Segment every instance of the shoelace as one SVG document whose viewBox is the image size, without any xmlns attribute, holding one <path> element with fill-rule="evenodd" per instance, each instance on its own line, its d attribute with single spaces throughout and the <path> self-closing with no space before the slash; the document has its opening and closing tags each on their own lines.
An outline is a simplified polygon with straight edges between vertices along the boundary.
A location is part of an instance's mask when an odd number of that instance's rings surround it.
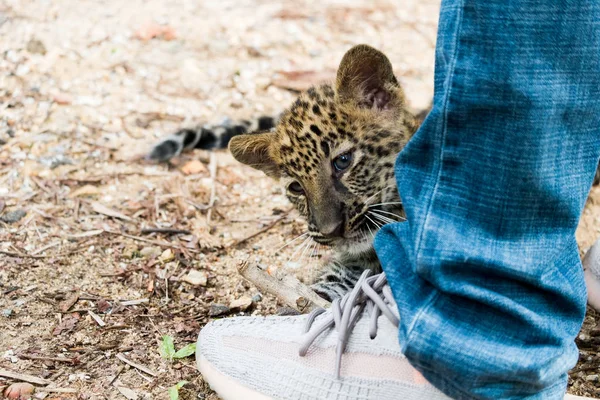
<svg viewBox="0 0 600 400">
<path fill-rule="evenodd" d="M 336 362 L 335 366 L 336 378 L 340 377 L 342 355 L 345 349 L 349 336 L 366 306 L 370 315 L 369 334 L 372 340 L 377 336 L 377 319 L 383 313 L 396 328 L 399 324 L 399 319 L 391 309 L 390 304 L 395 304 L 391 290 L 387 283 L 387 279 L 384 273 L 371 276 L 371 271 L 366 270 L 361 276 L 353 290 L 340 299 L 335 299 L 331 304 L 330 312 L 319 325 L 311 329 L 317 317 L 327 311 L 322 308 L 315 309 L 309 315 L 304 330 L 305 337 L 298 352 L 302 358 L 319 335 L 334 327 L 338 333 L 338 340 L 336 348 Z"/>
</svg>

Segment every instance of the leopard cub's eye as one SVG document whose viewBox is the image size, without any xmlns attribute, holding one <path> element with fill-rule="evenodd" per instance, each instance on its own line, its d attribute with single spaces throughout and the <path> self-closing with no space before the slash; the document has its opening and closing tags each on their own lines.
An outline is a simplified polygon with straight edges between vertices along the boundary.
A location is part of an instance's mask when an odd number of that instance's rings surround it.
<svg viewBox="0 0 600 400">
<path fill-rule="evenodd" d="M 352 154 L 350 153 L 343 153 L 334 159 L 332 163 L 333 166 L 336 171 L 339 172 L 346 170 L 351 165 L 352 161 Z"/>
<path fill-rule="evenodd" d="M 301 195 L 304 194 L 304 191 L 302 187 L 298 182 L 295 181 L 288 185 L 288 190 L 292 193 L 297 195 Z"/>
</svg>

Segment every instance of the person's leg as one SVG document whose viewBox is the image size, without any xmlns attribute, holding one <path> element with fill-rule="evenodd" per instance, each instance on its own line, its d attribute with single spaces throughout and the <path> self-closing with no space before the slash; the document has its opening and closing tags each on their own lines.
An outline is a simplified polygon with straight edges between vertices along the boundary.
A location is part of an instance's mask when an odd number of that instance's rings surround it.
<svg viewBox="0 0 600 400">
<path fill-rule="evenodd" d="M 519 0 L 445 0 L 442 5 L 436 57 L 435 105 L 424 123 L 397 160 L 399 190 L 406 209 L 408 223 L 388 225 L 377 236 L 376 247 L 400 311 L 400 343 L 407 358 L 434 385 L 455 398 L 563 398 L 569 369 L 575 365 L 578 355 L 574 340 L 585 314 L 586 291 L 574 233 L 597 166 L 600 149 L 600 3 L 589 0 Z"/>
</svg>

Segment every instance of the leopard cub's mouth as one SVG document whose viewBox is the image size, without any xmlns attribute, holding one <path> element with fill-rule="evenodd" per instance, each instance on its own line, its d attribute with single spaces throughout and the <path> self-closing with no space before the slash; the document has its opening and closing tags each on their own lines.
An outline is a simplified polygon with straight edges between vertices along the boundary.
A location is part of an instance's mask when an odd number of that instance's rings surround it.
<svg viewBox="0 0 600 400">
<path fill-rule="evenodd" d="M 310 232 L 312 239 L 319 244 L 330 247 L 344 249 L 344 251 L 356 252 L 351 248 L 354 246 L 359 246 L 360 250 L 359 252 L 365 251 L 365 245 L 371 246 L 374 238 L 375 233 L 379 230 L 379 227 L 375 225 L 371 226 L 369 220 L 363 215 L 359 222 L 350 232 L 338 237 L 325 237 L 319 232 Z"/>
</svg>

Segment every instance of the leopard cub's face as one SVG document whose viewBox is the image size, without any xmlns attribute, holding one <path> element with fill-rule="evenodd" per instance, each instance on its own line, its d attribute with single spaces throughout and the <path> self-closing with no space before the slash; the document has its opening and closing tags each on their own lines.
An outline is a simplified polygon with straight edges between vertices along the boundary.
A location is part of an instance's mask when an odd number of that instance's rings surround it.
<svg viewBox="0 0 600 400">
<path fill-rule="evenodd" d="M 394 75 L 388 59 L 381 52 L 362 44 L 353 48 L 346 53 L 339 68 L 335 87 L 324 85 L 312 88 L 301 94 L 294 104 L 284 113 L 273 131 L 234 137 L 230 144 L 230 150 L 236 159 L 263 171 L 282 183 L 288 197 L 308 223 L 309 234 L 317 243 L 334 246 L 341 251 L 357 254 L 371 250 L 374 233 L 384 224 L 400 220 L 403 214 L 394 179 L 394 159 L 416 129 L 415 118 L 406 110 L 403 92 Z"/>
</svg>

